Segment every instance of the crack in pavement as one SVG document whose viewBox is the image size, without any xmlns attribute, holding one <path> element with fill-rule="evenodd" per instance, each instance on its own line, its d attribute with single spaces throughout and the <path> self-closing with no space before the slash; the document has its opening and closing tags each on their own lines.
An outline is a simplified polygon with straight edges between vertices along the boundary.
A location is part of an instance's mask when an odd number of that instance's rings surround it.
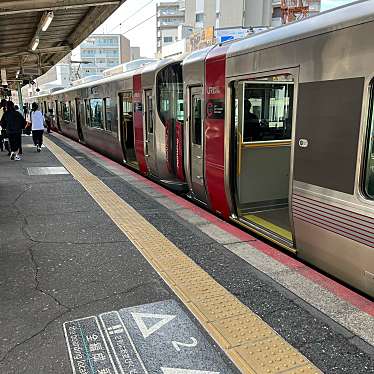
<svg viewBox="0 0 374 374">
<path fill-rule="evenodd" d="M 32 265 L 34 272 L 34 279 L 35 285 L 34 289 L 39 292 L 52 299 L 60 306 L 66 309 L 70 309 L 69 308 L 68 306 L 64 304 L 54 296 L 52 295 L 48 292 L 39 287 L 40 282 L 39 281 L 39 270 L 40 268 L 34 256 L 33 247 L 37 244 L 32 244 L 28 249 Z"/>
<path fill-rule="evenodd" d="M 38 292 L 50 298 L 60 307 L 64 309 L 63 311 L 56 316 L 45 323 L 43 327 L 33 334 L 12 346 L 0 359 L 0 364 L 3 364 L 12 352 L 13 352 L 21 346 L 33 339 L 42 333 L 54 322 L 61 318 L 66 314 L 83 307 L 102 301 L 107 300 L 111 298 L 116 297 L 133 292 L 142 287 L 147 286 L 153 282 L 142 283 L 121 292 L 115 292 L 107 296 L 95 299 L 82 304 L 75 304 L 71 306 L 65 304 L 60 300 L 46 290 L 40 287 L 39 273 L 40 267 L 34 255 L 34 247 L 39 244 L 82 244 L 86 245 L 93 244 L 102 244 L 125 243 L 128 241 L 97 242 L 93 243 L 87 242 L 72 242 L 68 241 L 60 242 L 49 242 L 36 240 L 28 233 L 26 228 L 29 224 L 27 218 L 16 204 L 23 197 L 25 193 L 31 190 L 31 185 L 26 184 L 24 189 L 13 201 L 10 205 L 22 219 L 21 224 L 21 232 L 26 240 L 29 240 L 32 244 L 25 250 L 28 252 L 34 276 L 34 289 Z"/>
<path fill-rule="evenodd" d="M 136 291 L 138 289 L 147 286 L 153 282 L 148 282 L 146 283 L 140 284 L 123 291 L 117 293 L 117 292 L 105 297 L 95 299 L 83 304 L 76 304 L 71 307 L 65 306 L 66 310 L 59 314 L 55 317 L 47 322 L 41 329 L 30 336 L 21 341 L 17 343 L 6 352 L 0 359 L 0 365 L 3 364 L 12 353 L 21 346 L 30 341 L 41 334 L 53 323 L 65 315 L 86 306 L 94 304 L 98 302 L 106 300 Z M 48 297 L 50 295 L 47 293 Z M 63 303 L 59 305 L 64 305 Z"/>
<path fill-rule="evenodd" d="M 96 245 L 105 244 L 111 244 L 128 243 L 128 238 L 127 240 L 105 241 L 82 241 L 84 242 L 76 241 L 64 240 L 58 241 L 54 241 L 38 240 L 32 237 L 32 235 L 27 231 L 27 227 L 29 224 L 27 217 L 23 214 L 17 206 L 15 206 L 16 209 L 19 214 L 22 218 L 21 231 L 24 237 L 28 240 L 36 244 L 56 244 L 79 245 L 87 245 L 98 244 Z M 45 231 L 45 237 L 47 233 Z"/>
</svg>

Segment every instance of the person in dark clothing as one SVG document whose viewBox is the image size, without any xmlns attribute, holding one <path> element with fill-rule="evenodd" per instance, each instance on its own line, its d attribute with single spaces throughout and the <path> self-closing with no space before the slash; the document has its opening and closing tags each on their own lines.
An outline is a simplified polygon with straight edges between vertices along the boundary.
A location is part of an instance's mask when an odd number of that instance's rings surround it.
<svg viewBox="0 0 374 374">
<path fill-rule="evenodd" d="M 18 112 L 23 116 L 23 114 L 18 105 L 15 105 L 15 110 Z M 17 154 L 21 155 L 23 154 L 22 147 L 22 143 L 19 150 L 19 153 Z"/>
<path fill-rule="evenodd" d="M 260 125 L 258 117 L 253 113 L 250 111 L 252 106 L 251 102 L 249 100 L 245 100 L 244 105 L 244 118 L 243 141 L 245 142 L 258 140 L 260 129 Z"/>
<path fill-rule="evenodd" d="M 48 109 L 48 111 L 45 116 L 45 120 L 47 128 L 47 132 L 48 134 L 52 132 L 51 130 L 52 126 L 53 118 L 53 109 Z"/>
<path fill-rule="evenodd" d="M 6 110 L 6 106 L 7 102 L 5 99 L 2 99 L 0 103 L 0 149 L 2 153 L 4 148 L 8 151 L 8 156 L 10 155 L 10 151 L 9 147 L 8 138 L 6 132 L 6 128 L 3 128 L 1 125 L 1 120 Z"/>
<path fill-rule="evenodd" d="M 19 152 L 21 148 L 22 138 L 22 131 L 25 126 L 26 122 L 24 118 L 20 113 L 15 110 L 14 103 L 8 100 L 7 105 L 7 109 L 2 118 L 1 123 L 2 127 L 6 129 L 9 140 L 11 154 L 10 156 L 11 160 L 20 160 Z"/>
</svg>

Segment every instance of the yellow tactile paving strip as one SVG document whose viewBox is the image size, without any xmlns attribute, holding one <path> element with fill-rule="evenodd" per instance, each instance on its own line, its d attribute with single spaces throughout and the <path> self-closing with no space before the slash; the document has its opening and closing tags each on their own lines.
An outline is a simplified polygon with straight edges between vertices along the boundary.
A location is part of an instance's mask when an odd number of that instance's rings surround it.
<svg viewBox="0 0 374 374">
<path fill-rule="evenodd" d="M 185 304 L 238 368 L 244 373 L 259 374 L 274 374 L 278 373 L 297 374 L 314 374 L 322 372 L 312 365 L 307 359 L 291 346 L 255 314 L 230 293 L 180 250 L 161 233 L 107 186 L 63 150 L 46 138 L 46 145 L 72 175 L 87 191 L 113 221 L 131 241 L 181 300 Z"/>
</svg>

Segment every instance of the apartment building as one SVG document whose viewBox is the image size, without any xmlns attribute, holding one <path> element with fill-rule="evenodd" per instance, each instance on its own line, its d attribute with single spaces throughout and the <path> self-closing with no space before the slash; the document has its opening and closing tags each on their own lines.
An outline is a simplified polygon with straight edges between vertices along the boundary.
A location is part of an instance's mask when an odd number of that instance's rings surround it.
<svg viewBox="0 0 374 374">
<path fill-rule="evenodd" d="M 178 29 L 179 25 L 183 25 L 185 22 L 183 7 L 183 2 L 179 1 L 173 2 L 161 2 L 156 5 L 156 15 L 157 19 L 156 22 L 157 44 L 157 56 L 162 56 L 162 51 L 164 47 L 173 43 L 178 40 Z"/>
<path fill-rule="evenodd" d="M 102 34 L 104 35 L 93 34 L 84 41 L 80 46 L 80 57 L 83 62 L 80 71 L 80 77 L 86 77 L 92 75 L 100 75 L 105 70 L 126 62 L 131 61 L 131 54 L 130 41 L 122 35 L 118 34 Z"/>
<path fill-rule="evenodd" d="M 214 27 L 218 29 L 238 27 L 264 27 L 271 25 L 272 5 L 272 0 L 184 0 L 185 12 L 185 24 L 191 26 L 196 29 L 200 29 L 210 27 Z"/>
<path fill-rule="evenodd" d="M 184 0 L 185 21 L 185 24 L 193 27 L 196 29 L 201 29 L 212 26 L 219 29 L 238 27 L 246 28 L 251 27 L 267 27 L 280 25 L 282 22 L 281 0 Z M 321 0 L 303 0 L 304 4 L 309 6 L 309 16 L 319 13 L 321 8 Z M 285 0 L 288 5 L 294 5 L 298 1 L 292 0 Z"/>
</svg>

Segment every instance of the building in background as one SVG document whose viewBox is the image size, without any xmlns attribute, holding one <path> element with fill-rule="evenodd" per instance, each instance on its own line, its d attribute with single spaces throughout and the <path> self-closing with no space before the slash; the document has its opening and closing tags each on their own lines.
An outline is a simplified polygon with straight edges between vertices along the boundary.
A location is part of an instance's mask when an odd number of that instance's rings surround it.
<svg viewBox="0 0 374 374">
<path fill-rule="evenodd" d="M 108 69 L 131 60 L 131 54 L 130 41 L 121 34 L 102 34 L 104 35 L 93 34 L 84 41 L 80 46 L 80 57 L 83 62 L 81 66 L 79 74 L 80 78 L 95 75 L 101 75 L 104 70 Z"/>
<path fill-rule="evenodd" d="M 162 56 L 162 52 L 164 47 L 178 41 L 178 30 L 179 26 L 185 24 L 185 18 L 183 8 L 183 1 L 176 1 L 174 2 L 161 2 L 156 5 L 156 22 L 157 44 L 157 56 L 160 57 Z"/>
<path fill-rule="evenodd" d="M 272 22 L 272 0 L 185 0 L 179 2 L 179 12 L 184 15 L 185 22 L 183 26 L 184 32 L 179 31 L 179 36 L 176 41 L 172 44 L 163 45 L 157 54 L 161 57 L 168 57 L 206 47 L 218 42 L 245 37 L 254 32 L 261 31 L 270 27 Z M 174 2 L 175 8 L 178 3 Z"/>
<path fill-rule="evenodd" d="M 286 17 L 290 13 L 292 14 L 293 9 L 296 10 L 293 17 L 291 21 L 318 14 L 321 10 L 321 0 L 272 0 L 272 12 L 273 10 L 272 19 L 272 27 L 283 25 L 281 24 L 287 23 Z M 306 14 L 302 14 L 304 9 L 307 8 Z"/>
<path fill-rule="evenodd" d="M 61 60 L 61 61 L 51 68 L 48 72 L 34 80 L 32 85 L 31 83 L 24 86 L 21 90 L 23 97 L 29 97 L 34 96 L 38 94 L 45 94 L 57 89 L 61 89 L 70 87 L 70 83 L 72 78 L 71 73 L 71 52 Z"/>
<path fill-rule="evenodd" d="M 285 23 L 296 20 L 319 13 L 321 6 L 321 0 L 185 0 L 179 2 L 179 7 L 180 13 L 184 13 L 185 21 L 183 27 L 189 31 L 187 35 L 179 36 L 175 43 L 164 45 L 158 52 L 159 57 L 169 57 L 188 52 L 208 46 L 218 42 L 223 42 L 247 37 L 251 35 Z M 177 3 L 175 1 L 172 6 L 177 7 Z"/>
<path fill-rule="evenodd" d="M 141 55 L 140 54 L 140 47 L 131 47 L 131 56 L 130 61 L 131 61 L 135 60 L 140 59 Z"/>
<path fill-rule="evenodd" d="M 184 1 L 185 19 L 185 24 L 196 29 L 203 29 L 209 27 L 213 27 L 217 29 L 224 28 L 228 28 L 241 27 L 245 28 L 252 27 L 267 27 L 271 26 L 272 12 L 272 0 L 186 0 Z"/>
</svg>

